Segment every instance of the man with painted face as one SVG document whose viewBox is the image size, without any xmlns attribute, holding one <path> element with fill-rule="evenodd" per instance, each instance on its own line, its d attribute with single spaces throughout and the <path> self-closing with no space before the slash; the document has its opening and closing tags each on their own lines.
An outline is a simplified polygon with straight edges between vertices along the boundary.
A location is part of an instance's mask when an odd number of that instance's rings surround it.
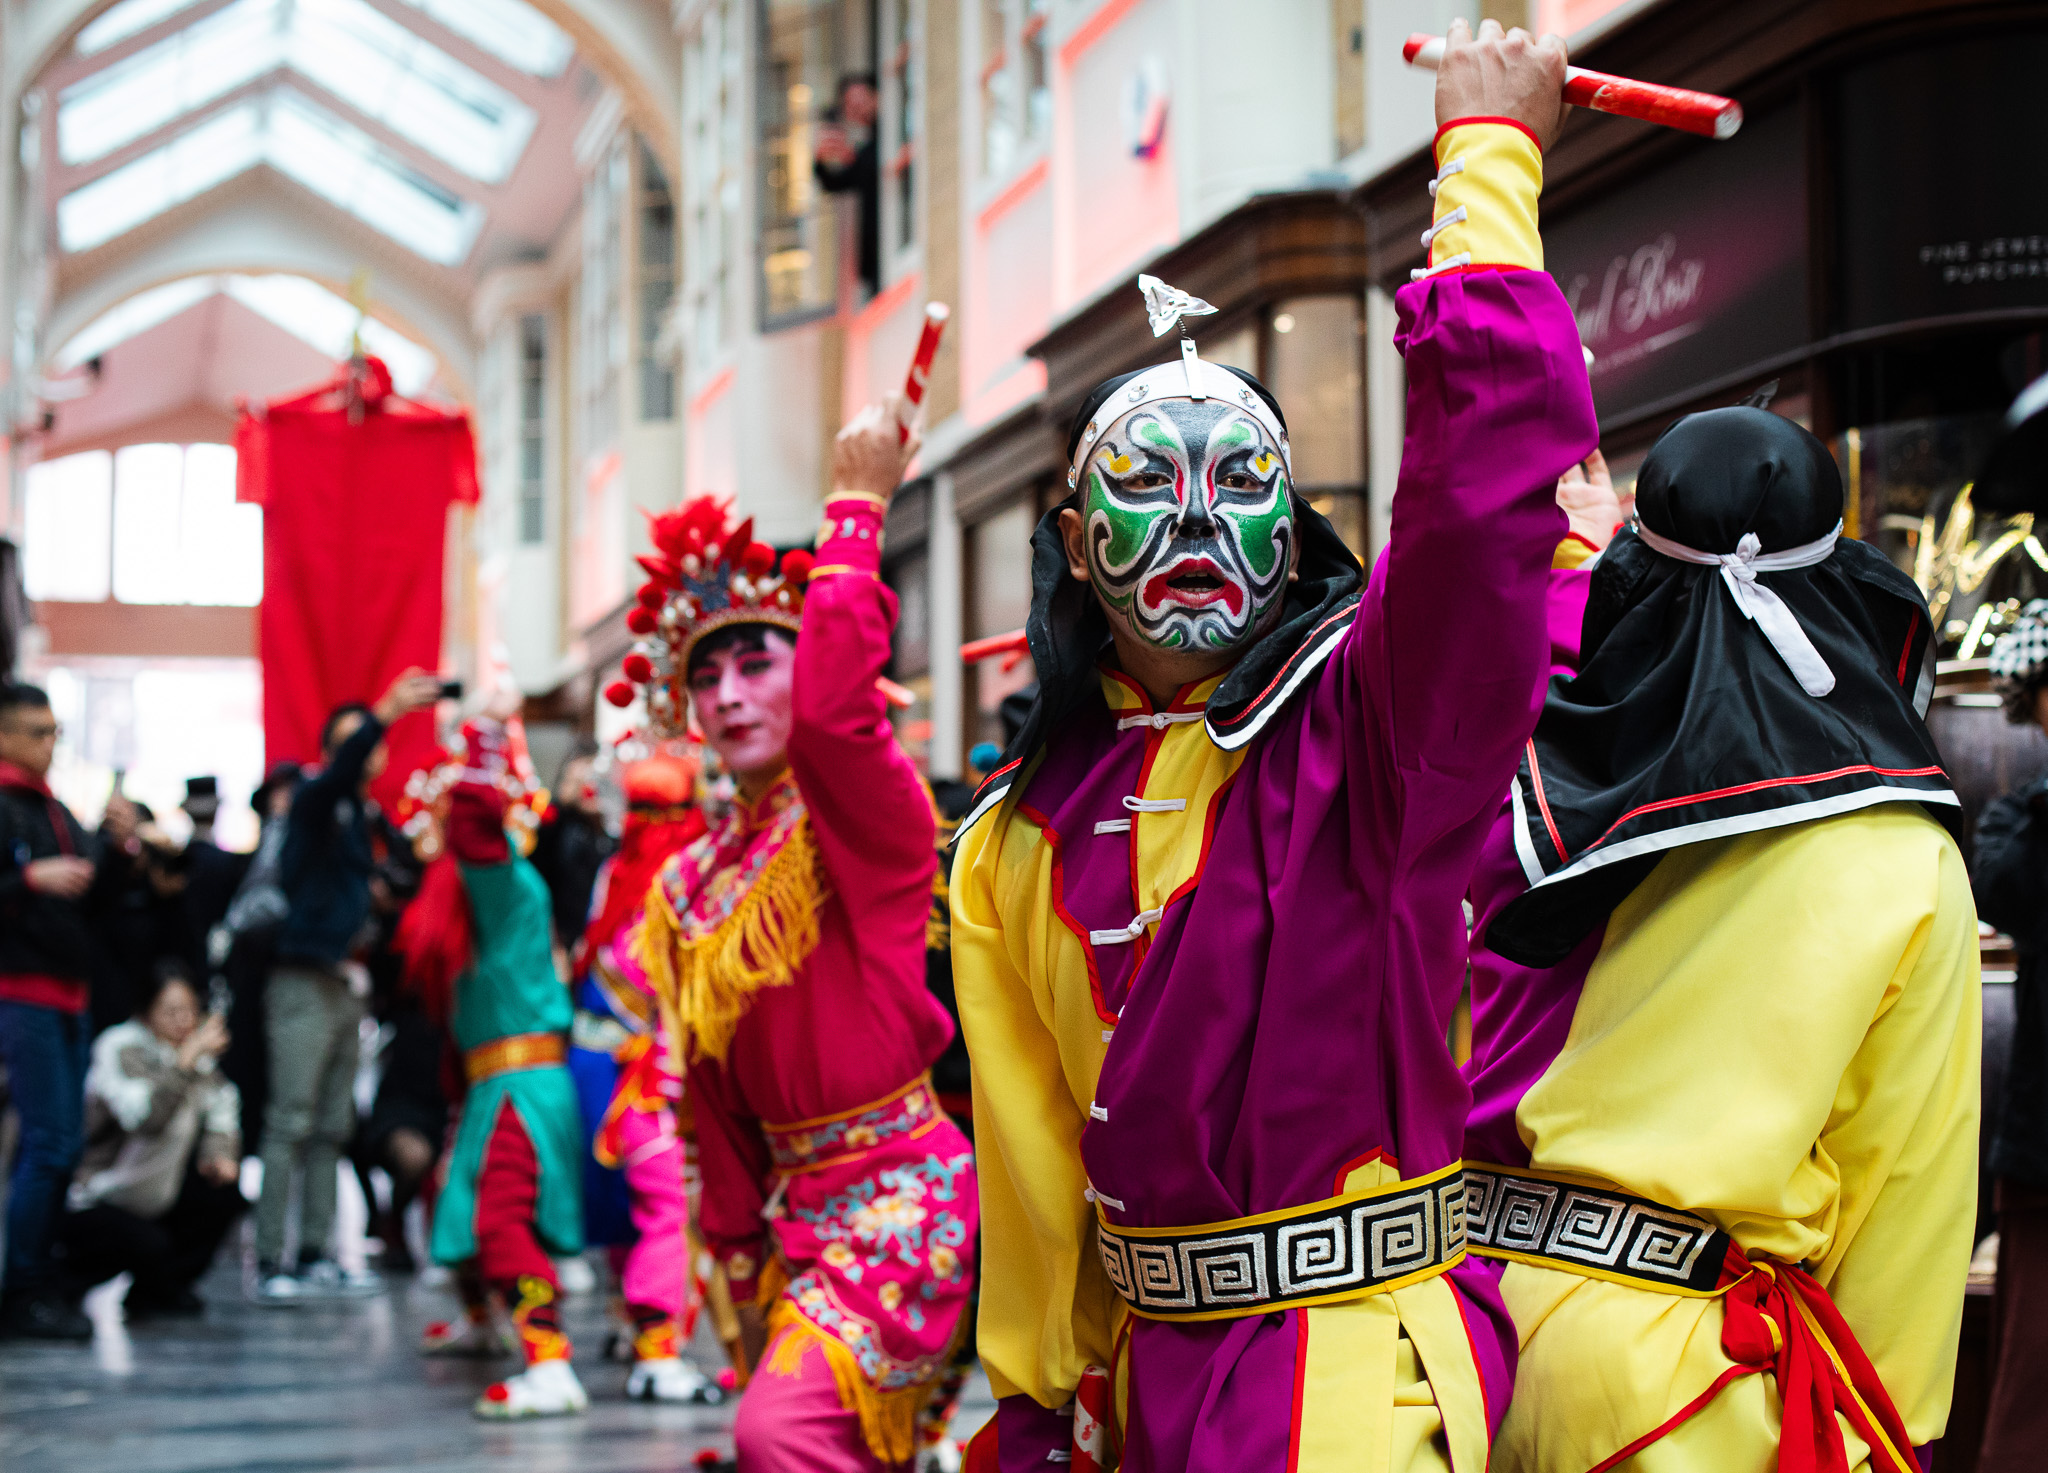
<svg viewBox="0 0 2048 1473">
<path fill-rule="evenodd" d="M 684 1052 L 703 1179 L 699 1224 L 741 1310 L 743 1346 L 752 1371 L 734 1426 L 739 1473 L 875 1473 L 913 1460 L 919 1413 L 944 1376 L 973 1285 L 977 1214 L 972 1149 L 938 1104 L 928 1072 L 952 1036 L 951 1019 L 925 986 L 925 934 L 936 862 L 934 810 L 918 774 L 896 741 L 876 682 L 888 658 L 897 605 L 878 575 L 886 506 L 918 441 L 901 439 L 896 404 L 869 407 L 840 433 L 818 551 L 777 554 L 707 496 L 656 520 L 642 623 L 655 636 L 626 665 L 645 688 L 654 735 L 673 735 L 688 711 L 739 786 L 731 812 L 660 869 L 632 952 L 673 1019 Z"/>
<path fill-rule="evenodd" d="M 1445 1042 L 1465 966 L 1465 880 L 1537 711 L 1548 659 L 1545 584 L 1565 526 L 1557 478 L 1594 448 L 1594 421 L 1574 319 L 1543 264 L 1536 224 L 1542 141 L 1558 126 L 1564 47 L 1485 22 L 1477 38 L 1454 26 L 1438 85 L 1437 194 L 1429 267 L 1397 296 L 1409 386 L 1406 440 L 1388 550 L 1370 577 L 1291 483 L 1286 422 L 1252 377 L 1204 362 L 1187 341 L 1175 360 L 1101 384 L 1081 407 L 1069 441 L 1072 496 L 1037 529 L 1029 635 L 1041 696 L 958 841 L 952 887 L 956 983 L 972 1061 L 987 1266 L 977 1334 L 1001 1409 L 971 1457 L 1010 1473 L 1069 1458 L 1137 1470 L 1481 1469 L 1509 1390 L 1515 1338 L 1487 1270 L 1463 1261 L 1460 1145 L 1468 1098 Z M 1146 280 L 1156 330 L 1203 305 Z"/>
</svg>

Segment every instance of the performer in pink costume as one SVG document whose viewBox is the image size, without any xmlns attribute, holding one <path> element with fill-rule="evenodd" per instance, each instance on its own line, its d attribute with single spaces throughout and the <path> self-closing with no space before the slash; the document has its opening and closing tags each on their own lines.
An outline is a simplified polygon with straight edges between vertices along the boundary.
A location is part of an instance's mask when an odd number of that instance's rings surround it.
<svg viewBox="0 0 2048 1473">
<path fill-rule="evenodd" d="M 602 1117 L 592 1122 L 595 1161 L 623 1175 L 631 1240 L 606 1239 L 633 1333 L 633 1367 L 626 1386 L 629 1398 L 669 1402 L 721 1400 L 717 1387 L 679 1354 L 696 1320 L 690 1297 L 685 1145 L 678 1126 L 684 1091 L 668 1028 L 645 972 L 631 955 L 631 939 L 642 918 L 641 900 L 662 862 L 704 833 L 704 821 L 694 802 L 695 763 L 665 753 L 628 765 L 622 778 L 627 807 L 620 850 L 600 870 L 589 924 L 579 949 L 587 974 L 579 994 L 578 1045 L 589 1073 L 612 1078 Z"/>
<path fill-rule="evenodd" d="M 916 442 L 902 444 L 893 412 L 877 405 L 841 431 L 819 553 L 776 555 L 707 498 L 656 521 L 654 572 L 666 645 L 640 654 L 663 661 L 649 710 L 671 716 L 686 701 L 741 788 L 732 813 L 665 867 L 651 889 L 635 952 L 680 1020 L 704 1179 L 700 1224 L 742 1310 L 751 1377 L 735 1427 L 740 1473 L 884 1469 L 913 1460 L 918 1413 L 944 1376 L 972 1287 L 979 1202 L 971 1149 L 937 1103 L 927 1072 L 952 1035 L 950 1019 L 925 986 L 924 947 L 935 855 L 931 799 L 893 735 L 876 681 L 889 655 L 896 600 L 877 575 L 886 505 Z"/>
</svg>

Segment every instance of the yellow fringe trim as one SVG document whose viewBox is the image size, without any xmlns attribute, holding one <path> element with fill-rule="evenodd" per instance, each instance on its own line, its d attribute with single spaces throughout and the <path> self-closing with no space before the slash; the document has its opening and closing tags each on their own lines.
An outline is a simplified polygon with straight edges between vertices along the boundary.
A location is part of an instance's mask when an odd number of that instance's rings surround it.
<svg viewBox="0 0 2048 1473">
<path fill-rule="evenodd" d="M 691 940 L 683 939 L 680 921 L 658 877 L 649 891 L 643 924 L 633 940 L 634 956 L 688 1037 L 690 1057 L 723 1061 L 739 1022 L 760 988 L 790 985 L 819 940 L 818 911 L 826 897 L 810 823 L 807 816 L 799 822 L 730 915 L 715 930 Z"/>
<path fill-rule="evenodd" d="M 858 1415 L 866 1445 L 876 1458 L 889 1464 L 910 1464 L 917 1452 L 917 1416 L 942 1377 L 894 1392 L 879 1392 L 862 1373 L 850 1349 L 803 1318 L 787 1298 L 778 1298 L 767 1318 L 769 1345 L 761 1369 L 765 1374 L 799 1376 L 805 1353 L 813 1344 L 821 1348 L 832 1372 L 842 1407 Z"/>
</svg>

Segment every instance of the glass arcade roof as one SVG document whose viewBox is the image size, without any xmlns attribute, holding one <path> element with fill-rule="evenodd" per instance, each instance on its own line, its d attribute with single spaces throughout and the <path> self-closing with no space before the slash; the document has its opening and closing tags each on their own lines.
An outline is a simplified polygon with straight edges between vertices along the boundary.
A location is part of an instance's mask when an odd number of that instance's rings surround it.
<svg viewBox="0 0 2048 1473">
<path fill-rule="evenodd" d="M 57 203 L 58 237 L 64 251 L 89 250 L 259 164 L 267 164 L 431 261 L 451 266 L 463 261 L 485 216 L 481 207 L 446 190 L 357 129 L 289 87 L 280 86 L 229 105 L 164 144 L 64 195 Z"/>
</svg>

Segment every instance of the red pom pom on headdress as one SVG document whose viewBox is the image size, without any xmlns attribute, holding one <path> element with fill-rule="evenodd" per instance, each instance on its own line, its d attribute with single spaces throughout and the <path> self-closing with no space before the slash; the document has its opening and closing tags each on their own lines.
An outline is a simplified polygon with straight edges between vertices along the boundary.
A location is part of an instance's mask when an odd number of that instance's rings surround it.
<svg viewBox="0 0 2048 1473">
<path fill-rule="evenodd" d="M 682 682 L 692 647 L 713 630 L 738 623 L 769 624 L 793 633 L 799 628 L 805 590 L 814 559 L 806 549 L 791 550 L 779 559 L 772 545 L 754 540 L 752 518 L 732 523 L 729 504 L 707 495 L 693 498 L 671 511 L 649 516 L 649 534 L 657 552 L 636 559 L 650 577 L 625 619 L 630 630 L 642 639 L 621 664 L 624 679 L 606 687 L 605 698 L 620 706 L 630 704 L 636 689 L 646 697 L 649 734 L 659 740 L 687 732 L 688 697 Z"/>
</svg>

